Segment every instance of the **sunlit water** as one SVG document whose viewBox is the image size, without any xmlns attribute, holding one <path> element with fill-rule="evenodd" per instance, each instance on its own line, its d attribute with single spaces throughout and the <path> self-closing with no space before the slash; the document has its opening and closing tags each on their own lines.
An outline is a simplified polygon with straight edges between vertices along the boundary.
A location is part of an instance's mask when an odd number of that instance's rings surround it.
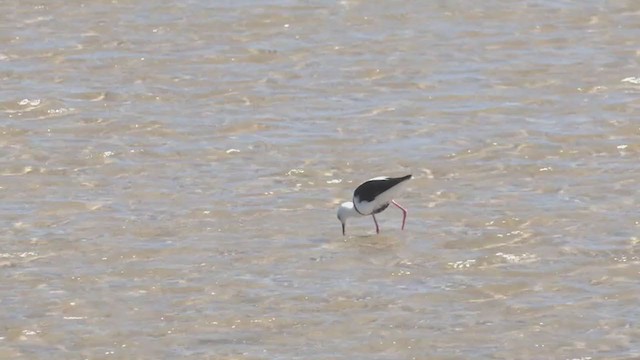
<svg viewBox="0 0 640 360">
<path fill-rule="evenodd" d="M 640 139 L 639 1 L 417 1 L 413 2 L 327 1 L 133 1 L 0 2 L 0 227 L 0 359 L 452 359 L 628 359 L 640 356 L 640 249 L 638 204 Z M 378 216 L 383 233 L 376 236 L 371 218 L 353 219 L 343 238 L 335 209 L 360 182 L 375 176 L 411 174 L 415 177 L 399 202 L 410 209 L 406 231 L 400 231 L 401 213 L 392 207 Z"/>
</svg>

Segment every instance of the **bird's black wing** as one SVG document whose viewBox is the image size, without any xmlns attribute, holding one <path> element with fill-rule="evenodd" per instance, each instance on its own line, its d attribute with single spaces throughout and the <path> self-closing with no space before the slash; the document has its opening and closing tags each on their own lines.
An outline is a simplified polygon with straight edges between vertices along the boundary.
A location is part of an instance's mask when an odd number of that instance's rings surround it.
<svg viewBox="0 0 640 360">
<path fill-rule="evenodd" d="M 402 177 L 392 178 L 375 179 L 369 180 L 358 186 L 354 192 L 354 199 L 356 198 L 361 201 L 371 202 L 379 195 L 404 181 L 410 179 L 413 175 L 407 175 Z"/>
</svg>

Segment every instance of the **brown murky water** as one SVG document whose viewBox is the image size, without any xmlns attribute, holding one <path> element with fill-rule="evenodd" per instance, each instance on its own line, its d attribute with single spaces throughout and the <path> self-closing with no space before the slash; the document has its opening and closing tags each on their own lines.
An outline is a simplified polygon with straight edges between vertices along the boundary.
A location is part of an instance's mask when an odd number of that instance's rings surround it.
<svg viewBox="0 0 640 360">
<path fill-rule="evenodd" d="M 7 359 L 618 359 L 640 358 L 640 216 L 638 212 L 640 136 L 640 1 L 415 1 L 411 2 L 327 1 L 69 1 L 65 3 L 3 1 L 0 5 L 0 227 L 0 358 Z M 352 220 L 344 238 L 334 212 L 360 182 L 378 175 L 401 175 L 411 172 L 416 176 L 399 202 L 410 208 L 407 230 L 400 232 L 400 212 L 391 208 L 379 216 L 383 233 L 376 235 L 370 218 Z"/>
</svg>

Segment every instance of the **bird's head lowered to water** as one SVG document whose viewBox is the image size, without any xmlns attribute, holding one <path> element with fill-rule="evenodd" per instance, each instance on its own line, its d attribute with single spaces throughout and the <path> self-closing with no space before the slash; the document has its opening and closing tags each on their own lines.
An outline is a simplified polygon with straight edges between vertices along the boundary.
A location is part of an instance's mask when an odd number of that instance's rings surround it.
<svg viewBox="0 0 640 360">
<path fill-rule="evenodd" d="M 340 221 L 342 225 L 342 232 L 344 236 L 346 233 L 346 222 L 348 218 L 360 215 L 355 209 L 353 202 L 345 202 L 340 205 L 337 213 L 337 217 Z"/>
</svg>

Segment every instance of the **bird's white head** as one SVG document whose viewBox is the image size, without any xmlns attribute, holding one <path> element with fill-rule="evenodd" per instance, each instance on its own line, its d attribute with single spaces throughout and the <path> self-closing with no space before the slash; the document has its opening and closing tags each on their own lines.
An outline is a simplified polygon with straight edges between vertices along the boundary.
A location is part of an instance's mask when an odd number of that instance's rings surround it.
<svg viewBox="0 0 640 360">
<path fill-rule="evenodd" d="M 353 202 L 345 202 L 340 205 L 337 213 L 337 217 L 340 221 L 342 225 L 342 229 L 343 235 L 345 235 L 346 223 L 348 218 L 360 215 L 356 210 L 354 206 Z"/>
</svg>

